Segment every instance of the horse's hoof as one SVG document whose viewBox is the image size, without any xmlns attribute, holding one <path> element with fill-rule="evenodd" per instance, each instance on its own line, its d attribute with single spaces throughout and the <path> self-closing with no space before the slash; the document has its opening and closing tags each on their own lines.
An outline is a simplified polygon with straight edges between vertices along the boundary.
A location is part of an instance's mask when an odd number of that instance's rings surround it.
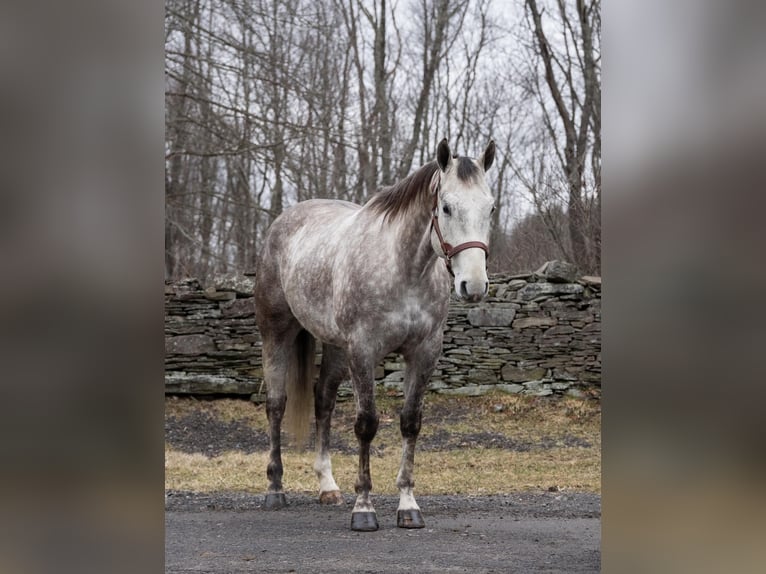
<svg viewBox="0 0 766 574">
<path fill-rule="evenodd" d="M 376 531 L 379 527 L 375 512 L 352 512 L 351 529 L 355 531 Z"/>
<path fill-rule="evenodd" d="M 277 510 L 283 508 L 287 505 L 287 501 L 284 493 L 276 493 L 270 492 L 265 496 L 264 505 L 264 509 L 271 510 Z"/>
<path fill-rule="evenodd" d="M 343 505 L 345 502 L 341 492 L 338 489 L 333 491 L 328 491 L 320 493 L 319 500 L 321 504 L 326 505 Z"/>
<path fill-rule="evenodd" d="M 416 529 L 426 527 L 420 510 L 416 509 L 411 509 L 407 510 L 397 510 L 397 526 L 400 528 Z"/>
</svg>

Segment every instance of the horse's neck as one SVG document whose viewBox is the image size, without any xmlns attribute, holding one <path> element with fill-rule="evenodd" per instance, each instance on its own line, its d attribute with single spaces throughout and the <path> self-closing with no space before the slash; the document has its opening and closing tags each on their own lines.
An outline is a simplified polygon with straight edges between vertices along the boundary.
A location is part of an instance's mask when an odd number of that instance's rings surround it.
<svg viewBox="0 0 766 574">
<path fill-rule="evenodd" d="M 396 251 L 395 256 L 399 262 L 404 275 L 410 276 L 414 280 L 421 278 L 424 271 L 436 262 L 437 256 L 432 247 L 430 236 L 430 214 L 417 214 L 396 223 L 400 226 L 396 231 Z"/>
</svg>

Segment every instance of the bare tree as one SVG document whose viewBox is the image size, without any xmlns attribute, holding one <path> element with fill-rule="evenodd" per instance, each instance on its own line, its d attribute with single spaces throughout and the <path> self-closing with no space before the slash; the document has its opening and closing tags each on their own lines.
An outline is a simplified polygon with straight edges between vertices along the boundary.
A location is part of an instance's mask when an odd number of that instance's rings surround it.
<svg viewBox="0 0 766 574">
<path fill-rule="evenodd" d="M 462 26 L 468 6 L 467 0 L 437 0 L 430 2 L 423 0 L 420 6 L 420 29 L 422 70 L 416 97 L 411 131 L 403 146 L 397 173 L 397 178 L 403 178 L 410 172 L 418 145 L 429 143 L 429 138 L 424 138 L 424 124 L 429 112 L 429 103 L 435 78 L 440 65 L 444 61 Z M 441 138 L 437 135 L 434 139 Z"/>
<path fill-rule="evenodd" d="M 566 180 L 568 228 L 571 255 L 577 265 L 584 271 L 598 271 L 600 267 L 600 125 L 600 0 L 576 0 L 575 4 L 561 0 L 556 1 L 554 15 L 547 16 L 548 28 L 543 21 L 546 11 L 534 0 L 525 0 L 526 23 L 533 38 L 535 60 L 531 75 L 544 126 Z M 558 42 L 554 46 L 547 31 L 556 25 Z M 592 185 L 589 191 L 586 185 L 586 173 L 590 159 Z M 542 66 L 543 74 L 537 74 L 537 65 Z M 595 204 L 599 209 L 591 209 L 590 204 Z"/>
<path fill-rule="evenodd" d="M 518 94 L 521 87 L 510 63 L 527 54 L 512 49 L 502 11 L 489 0 L 334 0 L 328 4 L 302 0 L 166 0 L 166 278 L 194 275 L 203 279 L 214 272 L 249 269 L 268 224 L 289 204 L 314 197 L 334 197 L 362 202 L 379 188 L 407 175 L 413 167 L 431 160 L 436 142 L 447 136 L 460 153 L 472 153 L 493 138 L 498 144 L 496 166 L 489 175 L 496 202 L 494 243 L 509 240 L 508 228 L 520 212 L 515 193 L 533 183 L 542 208 L 573 200 L 565 215 L 578 211 L 587 249 L 598 253 L 600 185 L 600 90 L 591 90 L 588 101 L 581 95 L 585 80 L 581 70 L 590 70 L 587 85 L 599 84 L 598 38 L 601 31 L 596 9 L 589 4 L 581 14 L 559 2 L 556 20 L 568 31 L 568 54 L 559 44 L 535 34 L 535 13 L 547 34 L 551 16 L 533 1 L 525 5 L 529 46 L 528 92 L 536 98 L 542 131 L 529 129 L 530 107 Z M 568 133 L 550 94 L 541 46 L 547 46 L 555 85 L 559 88 L 575 134 L 571 154 L 565 149 Z M 558 149 L 565 166 L 579 166 L 583 182 L 578 197 L 575 179 L 557 177 L 554 159 Z M 584 149 L 581 145 L 582 121 L 586 108 L 590 110 Z M 541 157 L 547 157 L 545 178 L 536 177 Z M 567 233 L 560 243 L 570 251 L 575 242 Z M 581 52 L 591 42 L 593 58 Z M 505 265 L 507 258 L 497 258 L 492 265 Z M 562 6 L 568 19 L 561 20 Z"/>
</svg>

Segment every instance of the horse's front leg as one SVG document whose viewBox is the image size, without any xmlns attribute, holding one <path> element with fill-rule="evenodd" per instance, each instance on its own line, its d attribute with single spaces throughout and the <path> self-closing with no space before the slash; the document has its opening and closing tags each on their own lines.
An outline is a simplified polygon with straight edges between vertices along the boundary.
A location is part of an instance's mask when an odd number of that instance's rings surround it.
<svg viewBox="0 0 766 574">
<path fill-rule="evenodd" d="M 354 429 L 358 440 L 359 452 L 359 461 L 358 476 L 355 486 L 357 499 L 352 512 L 351 529 L 358 531 L 375 531 L 379 527 L 375 510 L 370 497 L 372 486 L 370 470 L 370 449 L 371 443 L 377 432 L 379 421 L 375 405 L 373 369 L 373 362 L 370 358 L 349 353 L 349 363 L 356 401 L 356 418 Z"/>
<path fill-rule="evenodd" d="M 403 443 L 401 463 L 396 482 L 400 495 L 400 499 L 397 514 L 397 526 L 401 528 L 423 528 L 425 525 L 422 514 L 413 494 L 414 482 L 414 456 L 416 443 L 421 427 L 423 400 L 428 382 L 441 352 L 441 336 L 438 340 L 430 341 L 420 346 L 413 352 L 403 354 L 407 365 L 405 371 L 405 397 L 400 419 L 400 427 Z"/>
</svg>

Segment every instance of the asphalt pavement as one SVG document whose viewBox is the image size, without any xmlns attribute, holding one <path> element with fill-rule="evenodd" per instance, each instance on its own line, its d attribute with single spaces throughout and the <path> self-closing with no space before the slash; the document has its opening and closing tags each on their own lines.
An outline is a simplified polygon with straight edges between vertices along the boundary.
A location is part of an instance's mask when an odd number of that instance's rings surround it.
<svg viewBox="0 0 766 574">
<path fill-rule="evenodd" d="M 373 496 L 381 529 L 368 533 L 354 532 L 349 529 L 353 495 L 346 495 L 346 505 L 329 507 L 319 505 L 315 497 L 306 495 L 288 495 L 289 506 L 277 512 L 261 509 L 262 496 L 241 493 L 204 495 L 169 491 L 166 495 L 166 573 L 318 573 L 390 573 L 418 572 L 524 573 L 528 572 L 571 573 L 600 571 L 601 499 L 597 494 L 569 492 L 525 492 L 488 496 L 418 496 L 426 525 L 424 529 L 410 530 L 396 528 L 397 496 Z"/>
</svg>

